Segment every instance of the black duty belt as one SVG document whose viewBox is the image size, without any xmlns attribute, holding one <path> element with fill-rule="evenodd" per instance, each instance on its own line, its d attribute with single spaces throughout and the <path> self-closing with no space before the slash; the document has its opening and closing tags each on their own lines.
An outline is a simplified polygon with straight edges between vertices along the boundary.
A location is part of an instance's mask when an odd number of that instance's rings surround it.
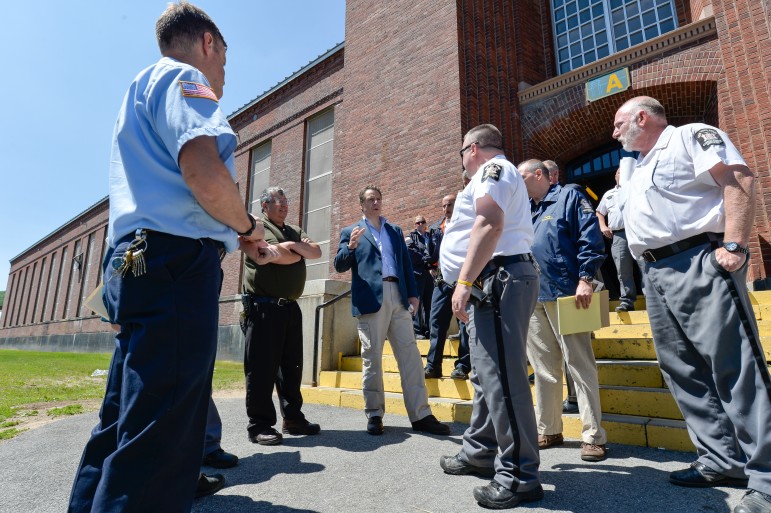
<svg viewBox="0 0 771 513">
<path fill-rule="evenodd" d="M 647 262 L 656 262 L 667 258 L 700 245 L 709 244 L 714 248 L 718 247 L 723 237 L 723 233 L 717 233 L 707 232 L 690 237 L 669 245 L 654 249 L 643 251 L 642 258 Z"/>
<path fill-rule="evenodd" d="M 383 278 L 383 281 L 388 282 L 397 282 L 399 281 L 398 278 L 392 276 L 388 276 Z"/>
<path fill-rule="evenodd" d="M 485 266 L 477 279 L 477 281 L 483 280 L 499 269 L 513 263 L 532 262 L 533 260 L 532 254 L 528 253 L 523 254 L 509 255 L 502 255 L 494 256 Z"/>
<path fill-rule="evenodd" d="M 275 304 L 279 306 L 285 306 L 296 302 L 297 301 L 283 298 L 278 298 L 263 296 L 258 296 L 250 294 L 249 295 L 250 300 L 255 303 L 264 303 Z"/>
</svg>

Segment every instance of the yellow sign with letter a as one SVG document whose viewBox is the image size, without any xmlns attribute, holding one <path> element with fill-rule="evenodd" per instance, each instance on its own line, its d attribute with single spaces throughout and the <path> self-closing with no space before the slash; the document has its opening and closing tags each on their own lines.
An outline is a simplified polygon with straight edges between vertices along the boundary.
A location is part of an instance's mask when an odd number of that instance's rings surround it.
<svg viewBox="0 0 771 513">
<path fill-rule="evenodd" d="M 592 102 L 627 90 L 630 86 L 631 82 L 628 68 L 622 68 L 608 74 L 589 80 L 586 84 L 586 96 L 588 101 Z"/>
</svg>

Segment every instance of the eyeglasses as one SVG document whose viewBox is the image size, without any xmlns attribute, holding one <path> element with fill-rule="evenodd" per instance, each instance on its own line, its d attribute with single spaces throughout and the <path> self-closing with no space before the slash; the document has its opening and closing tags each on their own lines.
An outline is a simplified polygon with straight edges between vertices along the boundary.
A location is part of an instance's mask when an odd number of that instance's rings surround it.
<svg viewBox="0 0 771 513">
<path fill-rule="evenodd" d="M 277 205 L 284 206 L 288 205 L 288 202 L 290 202 L 286 199 L 280 199 L 274 198 L 270 201 L 273 203 Z"/>
<path fill-rule="evenodd" d="M 415 225 L 421 225 L 426 224 L 426 221 L 424 220 L 422 221 L 417 221 L 416 220 Z"/>
<path fill-rule="evenodd" d="M 475 144 L 479 144 L 479 141 L 475 141 L 462 148 L 459 152 L 459 153 L 461 157 L 462 158 L 465 151 Z"/>
</svg>

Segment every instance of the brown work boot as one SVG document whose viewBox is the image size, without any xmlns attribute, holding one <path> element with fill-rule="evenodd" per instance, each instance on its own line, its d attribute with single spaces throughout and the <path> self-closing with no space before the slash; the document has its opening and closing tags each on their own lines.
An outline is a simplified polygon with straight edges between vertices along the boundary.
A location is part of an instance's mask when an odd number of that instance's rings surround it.
<svg viewBox="0 0 771 513">
<path fill-rule="evenodd" d="M 581 459 L 585 461 L 597 462 L 604 460 L 607 456 L 606 445 L 599 445 L 588 443 L 583 442 L 581 449 Z"/>
<path fill-rule="evenodd" d="M 564 442 L 563 434 L 559 433 L 552 435 L 538 435 L 538 443 L 539 449 L 545 449 L 553 446 L 562 445 Z"/>
</svg>

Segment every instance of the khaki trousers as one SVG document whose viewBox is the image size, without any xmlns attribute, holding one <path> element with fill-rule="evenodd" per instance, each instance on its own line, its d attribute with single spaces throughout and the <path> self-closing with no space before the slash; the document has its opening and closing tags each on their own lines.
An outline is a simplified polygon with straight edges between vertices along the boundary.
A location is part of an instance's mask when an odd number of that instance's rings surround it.
<svg viewBox="0 0 771 513">
<path fill-rule="evenodd" d="M 602 417 L 596 364 L 591 343 L 590 332 L 562 336 L 557 334 L 557 315 L 556 302 L 538 302 L 529 323 L 527 346 L 528 359 L 535 370 L 536 417 L 538 433 L 542 435 L 552 435 L 562 433 L 563 370 L 563 358 L 574 380 L 582 425 L 582 442 L 600 445 L 607 443 L 606 431 L 600 426 Z"/>
<path fill-rule="evenodd" d="M 362 387 L 367 417 L 378 416 L 382 417 L 385 412 L 385 397 L 383 381 L 382 358 L 384 342 L 387 336 L 393 350 L 400 374 L 403 397 L 410 421 L 415 422 L 432 414 L 429 406 L 422 361 L 414 335 L 411 315 L 402 305 L 398 284 L 393 282 L 383 282 L 383 301 L 379 312 L 358 316 L 358 331 L 361 344 L 362 368 Z"/>
</svg>

